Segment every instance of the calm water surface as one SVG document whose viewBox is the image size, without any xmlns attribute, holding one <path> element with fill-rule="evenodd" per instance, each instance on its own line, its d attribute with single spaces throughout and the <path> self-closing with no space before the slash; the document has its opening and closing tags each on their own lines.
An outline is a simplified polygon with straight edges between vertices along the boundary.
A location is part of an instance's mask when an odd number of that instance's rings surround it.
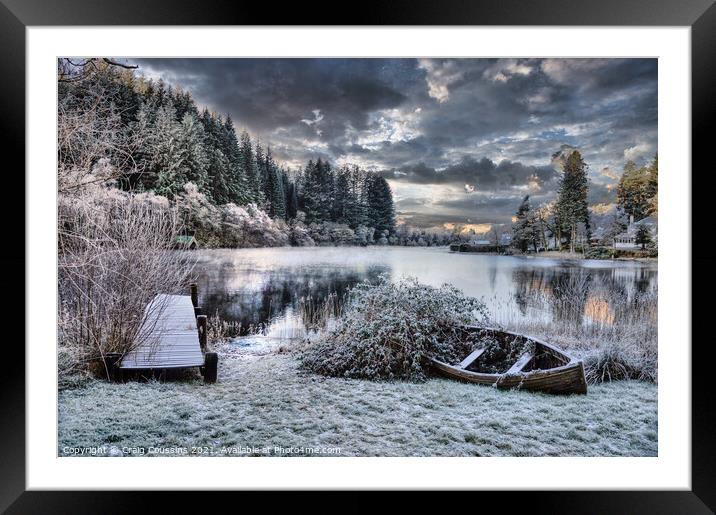
<svg viewBox="0 0 716 515">
<path fill-rule="evenodd" d="M 506 323 L 521 318 L 538 318 L 548 320 L 560 317 L 575 317 L 575 313 L 582 313 L 580 323 L 611 323 L 616 315 L 610 304 L 613 299 L 632 299 L 641 294 L 657 292 L 657 264 L 626 261 L 587 260 L 575 261 L 544 258 L 451 253 L 447 248 L 365 247 L 315 247 L 307 248 L 221 249 L 196 251 L 200 304 L 209 315 L 218 314 L 222 319 L 240 323 L 244 331 L 259 327 L 268 335 L 300 335 L 302 327 L 297 315 L 300 298 L 310 298 L 319 302 L 334 293 L 340 298 L 349 288 L 361 281 L 377 281 L 381 274 L 388 274 L 393 281 L 403 276 L 416 276 L 421 282 L 435 286 L 450 282 L 470 296 L 483 297 L 496 323 Z M 569 292 L 569 309 L 565 309 L 565 292 Z M 575 312 L 574 297 L 579 299 Z"/>
</svg>

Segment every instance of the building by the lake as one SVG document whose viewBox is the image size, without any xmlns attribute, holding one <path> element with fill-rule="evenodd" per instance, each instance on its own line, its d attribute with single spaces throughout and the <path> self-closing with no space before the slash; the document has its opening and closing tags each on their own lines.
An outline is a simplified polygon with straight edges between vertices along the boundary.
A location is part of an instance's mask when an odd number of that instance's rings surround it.
<svg viewBox="0 0 716 515">
<path fill-rule="evenodd" d="M 635 222 L 632 215 L 627 228 L 624 232 L 619 234 L 614 237 L 614 248 L 621 249 L 636 249 L 641 248 L 641 244 L 636 243 L 637 233 L 640 227 L 646 227 L 649 233 L 651 241 L 655 244 L 657 243 L 658 235 L 658 225 L 656 220 L 652 217 L 647 217 Z"/>
</svg>

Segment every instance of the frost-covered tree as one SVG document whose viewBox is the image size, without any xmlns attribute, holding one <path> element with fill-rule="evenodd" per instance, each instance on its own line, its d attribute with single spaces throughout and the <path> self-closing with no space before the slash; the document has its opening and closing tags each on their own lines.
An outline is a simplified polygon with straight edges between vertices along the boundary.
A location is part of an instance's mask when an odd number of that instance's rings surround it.
<svg viewBox="0 0 716 515">
<path fill-rule="evenodd" d="M 286 212 L 286 219 L 288 220 L 296 218 L 298 210 L 298 202 L 296 184 L 290 180 L 289 174 L 284 171 L 282 174 L 283 186 L 285 198 Z"/>
<path fill-rule="evenodd" d="M 245 176 L 247 180 L 247 196 L 250 202 L 256 203 L 260 201 L 260 183 L 251 140 L 249 134 L 245 131 L 243 131 L 240 138 L 239 155 L 242 172 Z"/>
<path fill-rule="evenodd" d="M 390 187 L 385 178 L 376 174 L 367 174 L 367 188 L 368 222 L 377 232 L 386 231 L 392 234 L 395 230 L 395 210 Z"/>
<path fill-rule="evenodd" d="M 643 251 L 646 247 L 646 245 L 652 243 L 651 235 L 649 230 L 647 226 L 643 225 L 639 225 L 639 226 L 636 232 L 635 239 L 635 243 L 640 244 Z"/>
<path fill-rule="evenodd" d="M 207 148 L 208 167 L 207 171 L 208 179 L 208 187 L 206 193 L 212 200 L 218 204 L 224 204 L 232 201 L 230 185 L 228 181 L 228 171 L 230 167 L 229 160 L 222 148 L 222 133 L 223 125 L 216 114 L 209 113 L 208 109 L 204 109 L 201 119 L 206 135 L 205 143 Z"/>
<path fill-rule="evenodd" d="M 266 193 L 268 185 L 268 173 L 266 170 L 266 157 L 260 142 L 258 140 L 255 147 L 255 164 L 259 190 L 256 200 L 256 204 L 260 207 L 266 210 L 267 206 L 267 198 Z M 270 203 L 270 195 L 268 198 Z"/>
<path fill-rule="evenodd" d="M 282 174 L 273 159 L 270 148 L 267 148 L 261 171 L 262 177 L 262 185 L 264 201 L 263 208 L 272 217 L 285 219 L 286 215 L 286 205 Z M 260 146 L 257 146 L 257 157 L 261 151 Z"/>
<path fill-rule="evenodd" d="M 617 188 L 617 201 L 620 208 L 629 216 L 633 216 L 637 221 L 647 216 L 658 214 L 658 157 L 656 154 L 653 160 L 648 166 L 638 167 L 633 161 L 629 161 L 625 164 L 623 173 Z"/>
<path fill-rule="evenodd" d="M 331 216 L 333 201 L 332 195 L 333 191 L 332 182 L 332 176 L 330 165 L 319 158 L 316 162 L 309 161 L 304 171 L 301 183 L 301 206 L 306 214 L 306 222 L 310 224 L 314 222 L 321 221 L 330 220 Z"/>
<path fill-rule="evenodd" d="M 533 247 L 537 252 L 539 237 L 539 228 L 536 222 L 535 215 L 531 208 L 528 194 L 523 199 L 516 213 L 515 218 L 512 228 L 512 245 L 525 253 L 529 247 Z"/>
<path fill-rule="evenodd" d="M 199 189 L 205 189 L 208 181 L 207 169 L 208 167 L 208 161 L 204 144 L 205 134 L 202 125 L 195 114 L 190 111 L 186 111 L 178 128 L 178 140 L 177 144 L 178 148 L 180 162 L 181 174 L 187 182 L 192 182 L 197 185 Z"/>
<path fill-rule="evenodd" d="M 585 228 L 588 239 L 590 231 L 589 215 L 587 197 L 588 189 L 587 166 L 579 152 L 575 150 L 569 154 L 564 165 L 562 179 L 560 184 L 556 206 L 558 241 L 564 236 L 568 239 L 570 246 L 570 251 L 574 253 L 578 228 L 581 223 Z"/>
<path fill-rule="evenodd" d="M 173 106 L 166 105 L 158 110 L 154 126 L 152 159 L 150 165 L 150 173 L 154 174 L 156 178 L 154 189 L 157 194 L 171 198 L 179 191 L 188 180 L 181 150 L 179 146 L 181 127 L 176 120 Z"/>
<path fill-rule="evenodd" d="M 350 171 L 346 166 L 336 172 L 335 194 L 332 218 L 336 221 L 354 226 L 354 220 L 351 219 L 351 214 L 353 210 L 353 205 L 357 200 L 352 193 L 351 188 L 351 184 Z"/>
<path fill-rule="evenodd" d="M 229 196 L 231 201 L 239 205 L 247 204 L 254 199 L 249 187 L 249 180 L 244 170 L 241 151 L 231 116 L 227 115 L 222 125 L 223 149 L 227 157 L 229 168 L 226 174 L 230 192 Z"/>
</svg>

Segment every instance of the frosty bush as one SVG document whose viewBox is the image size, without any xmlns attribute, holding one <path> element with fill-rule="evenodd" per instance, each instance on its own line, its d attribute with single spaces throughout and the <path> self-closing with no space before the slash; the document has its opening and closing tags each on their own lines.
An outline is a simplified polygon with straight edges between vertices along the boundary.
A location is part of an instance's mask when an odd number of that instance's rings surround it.
<svg viewBox="0 0 716 515">
<path fill-rule="evenodd" d="M 405 379 L 422 382 L 425 378 L 425 357 L 432 356 L 446 362 L 460 361 L 472 344 L 466 340 L 463 328 L 465 324 L 486 324 L 488 313 L 483 301 L 466 296 L 453 286 L 447 285 L 436 288 L 419 284 L 415 278 L 405 278 L 393 284 L 384 276 L 378 284 L 361 283 L 349 293 L 343 314 L 336 326 L 310 343 L 302 358 L 302 363 L 305 368 L 324 375 L 374 379 Z"/>
<path fill-rule="evenodd" d="M 640 345 L 625 345 L 621 342 L 612 341 L 604 344 L 595 350 L 587 353 L 583 360 L 584 362 L 586 379 L 591 384 L 614 380 L 631 379 L 644 380 L 656 383 L 658 374 L 656 348 L 650 344 Z"/>
<path fill-rule="evenodd" d="M 181 228 L 176 210 L 167 207 L 160 198 L 150 195 L 133 195 L 116 189 L 90 184 L 58 197 L 58 249 L 60 382 L 67 376 L 87 370 L 109 352 L 125 353 L 141 342 L 145 336 L 139 331 L 146 304 L 158 293 L 176 294 L 184 290 L 189 281 L 193 263 L 189 255 L 169 252 Z M 155 309 L 162 310 L 165 306 L 155 305 Z"/>
<path fill-rule="evenodd" d="M 291 245 L 312 247 L 316 245 L 315 241 L 311 238 L 309 231 L 304 222 L 305 220 L 305 213 L 299 211 L 296 218 L 289 222 L 289 237 Z"/>
</svg>

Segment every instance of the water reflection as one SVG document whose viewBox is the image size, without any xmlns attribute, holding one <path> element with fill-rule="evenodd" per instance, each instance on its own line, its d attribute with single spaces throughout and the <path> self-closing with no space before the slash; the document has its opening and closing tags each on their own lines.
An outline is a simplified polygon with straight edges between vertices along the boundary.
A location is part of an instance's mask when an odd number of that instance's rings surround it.
<svg viewBox="0 0 716 515">
<path fill-rule="evenodd" d="M 611 324 L 628 315 L 631 305 L 639 295 L 656 291 L 657 275 L 656 263 L 593 261 L 571 262 L 546 259 L 451 253 L 444 248 L 315 248 L 311 249 L 279 248 L 275 249 L 197 250 L 200 303 L 209 315 L 217 314 L 224 320 L 241 324 L 243 333 L 258 328 L 269 333 L 288 328 L 298 329 L 297 316 L 302 298 L 319 302 L 334 293 L 339 300 L 349 288 L 364 280 L 376 282 L 382 273 L 395 279 L 403 275 L 417 276 L 420 281 L 436 286 L 448 282 L 470 295 L 484 298 L 496 322 L 507 323 L 517 317 L 567 322 Z"/>
</svg>

